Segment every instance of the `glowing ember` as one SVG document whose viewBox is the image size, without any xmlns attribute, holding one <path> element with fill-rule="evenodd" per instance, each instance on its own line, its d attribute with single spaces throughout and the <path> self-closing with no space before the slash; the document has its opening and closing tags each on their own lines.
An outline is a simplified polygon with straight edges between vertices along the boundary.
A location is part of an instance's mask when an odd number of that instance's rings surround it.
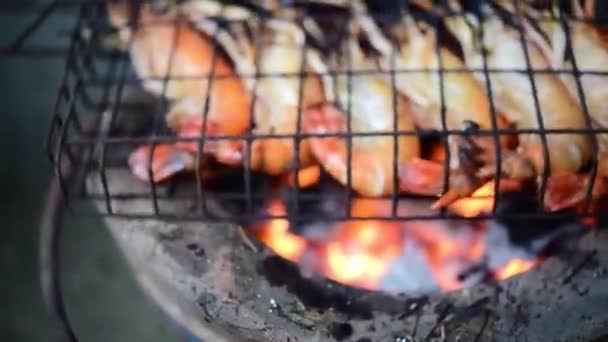
<svg viewBox="0 0 608 342">
<path fill-rule="evenodd" d="M 408 252 L 404 250 L 407 243 L 413 244 L 413 253 L 420 253 L 427 264 L 419 266 L 431 273 L 430 279 L 445 292 L 462 287 L 461 272 L 482 262 L 492 248 L 484 243 L 485 225 L 475 226 L 465 223 L 438 221 L 382 221 L 363 219 L 373 216 L 382 216 L 390 214 L 391 202 L 386 200 L 354 198 L 351 207 L 351 215 L 360 219 L 343 222 L 328 223 L 328 236 L 312 241 L 289 232 L 289 222 L 285 219 L 275 219 L 262 224 L 255 232 L 256 236 L 278 255 L 297 263 L 306 269 L 314 270 L 333 280 L 349 285 L 374 290 L 380 289 L 385 278 Z M 449 209 L 456 214 L 466 217 L 473 217 L 490 212 L 494 204 L 494 182 L 488 182 L 469 198 L 462 199 L 451 205 Z M 510 261 L 507 256 L 508 263 L 504 267 L 492 271 L 497 279 L 502 280 L 533 268 L 535 262 L 513 257 Z M 426 202 L 405 201 L 398 204 L 399 215 L 433 213 Z M 319 180 L 319 169 L 315 167 L 299 171 L 300 184 L 313 184 Z M 285 216 L 286 210 L 282 200 L 274 199 L 266 210 L 272 216 Z M 410 266 L 402 266 L 408 268 L 396 272 L 405 272 L 405 277 L 409 276 Z M 512 183 L 505 183 L 508 188 L 520 185 Z M 286 180 L 293 185 L 294 180 L 292 175 Z"/>
<path fill-rule="evenodd" d="M 371 289 L 377 288 L 379 282 L 386 273 L 393 259 L 402 254 L 403 239 L 397 226 L 388 222 L 364 221 L 354 221 L 341 224 L 334 235 L 329 240 L 326 245 L 327 261 L 327 277 L 343 283 Z"/>
<path fill-rule="evenodd" d="M 343 248 L 337 242 L 332 242 L 327 245 L 327 265 L 328 277 L 342 283 L 356 285 L 361 287 L 373 289 L 377 287 L 377 281 L 385 274 L 388 264 L 383 260 L 376 257 L 372 254 L 367 254 L 362 252 L 346 254 Z"/>
<path fill-rule="evenodd" d="M 535 266 L 535 262 L 527 260 L 519 259 L 516 258 L 511 260 L 500 270 L 496 273 L 495 277 L 499 280 L 504 280 L 520 273 L 526 272 Z"/>
<path fill-rule="evenodd" d="M 258 238 L 280 256 L 289 260 L 297 261 L 302 254 L 306 250 L 307 243 L 305 239 L 289 232 L 289 222 L 285 219 L 272 219 L 258 234 Z M 282 216 L 286 215 L 286 211 L 282 202 L 276 200 L 271 202 L 268 209 L 268 213 L 273 216 Z"/>
</svg>

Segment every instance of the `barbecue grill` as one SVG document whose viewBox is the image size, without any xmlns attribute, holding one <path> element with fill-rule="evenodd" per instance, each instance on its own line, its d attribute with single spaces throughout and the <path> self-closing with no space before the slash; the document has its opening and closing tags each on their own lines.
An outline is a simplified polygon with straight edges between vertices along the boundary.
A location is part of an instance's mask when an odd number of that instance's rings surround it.
<svg viewBox="0 0 608 342">
<path fill-rule="evenodd" d="M 125 198 L 126 194 L 113 193 L 104 184 L 102 193 L 89 195 L 82 188 L 82 182 L 69 182 L 63 177 L 60 165 L 65 161 L 72 169 L 94 170 L 107 182 L 106 167 L 111 164 L 112 155 L 108 151 L 134 147 L 147 143 L 157 145 L 164 142 L 193 141 L 203 144 L 205 140 L 239 139 L 251 142 L 257 139 L 286 138 L 299 141 L 312 136 L 345 136 L 349 151 L 353 137 L 382 134 L 396 136 L 402 135 L 437 136 L 447 145 L 447 137 L 451 135 L 467 136 L 471 134 L 470 129 L 452 130 L 445 127 L 435 130 L 422 130 L 414 132 L 397 131 L 388 133 L 343 133 L 321 134 L 298 132 L 292 135 L 278 134 L 223 136 L 176 137 L 164 127 L 162 119 L 168 109 L 168 100 L 161 96 L 153 107 L 147 109 L 155 114 L 150 130 L 138 136 L 130 136 L 122 132 L 110 132 L 120 119 L 120 111 L 129 106 L 145 106 L 144 102 L 130 103 L 122 100 L 141 79 L 131 70 L 129 54 L 103 45 L 101 40 L 116 30 L 103 19 L 104 9 L 97 4 L 86 4 L 81 8 L 80 19 L 75 29 L 72 43 L 67 52 L 65 79 L 60 88 L 48 138 L 48 153 L 55 166 L 67 200 L 99 197 L 107 204 L 103 214 L 131 217 L 155 217 L 171 219 L 216 220 L 203 204 L 206 191 L 199 191 L 194 194 L 199 210 L 186 215 L 163 212 L 158 205 L 159 194 L 155 183 L 151 183 L 149 194 L 143 195 L 150 201 L 151 213 L 137 213 L 113 208 L 112 199 Z M 494 136 L 529 134 L 540 135 L 544 154 L 548 155 L 546 136 L 553 134 L 579 134 L 592 137 L 594 133 L 606 133 L 603 128 L 594 127 L 584 100 L 582 106 L 587 127 L 583 129 L 544 129 L 538 99 L 535 99 L 539 129 L 500 129 L 496 125 L 490 130 L 477 130 L 474 134 Z M 446 73 L 472 72 L 481 73 L 487 76 L 493 73 L 525 73 L 529 75 L 533 91 L 532 97 L 536 97 L 533 75 L 547 73 L 564 73 L 573 74 L 577 80 L 584 75 L 604 75 L 603 71 L 581 71 L 574 60 L 573 70 L 532 69 L 532 61 L 527 60 L 528 67 L 523 69 L 492 69 L 485 67 L 479 70 L 463 69 L 430 70 L 408 69 L 390 69 L 389 74 L 432 72 L 438 73 L 440 82 Z M 253 199 L 260 194 L 253 193 L 252 173 L 244 168 L 242 177 L 245 188 L 242 193 L 215 192 L 220 196 L 230 196 L 247 203 L 249 210 L 241 215 L 240 220 L 250 220 L 254 215 L 251 211 Z M 544 200 L 543 194 L 546 190 L 549 169 L 539 175 L 538 199 L 541 207 Z M 427 217 L 399 216 L 394 205 L 391 214 L 377 218 L 398 220 L 411 219 L 437 219 L 436 214 Z M 597 160 L 590 162 L 590 181 L 584 207 L 589 207 Z M 303 77 L 306 72 L 294 74 L 278 74 L 238 75 L 244 78 L 292 77 Z M 101 157 L 83 159 L 76 156 L 75 150 L 91 150 L 98 148 Z M 350 75 L 380 72 L 372 70 L 340 71 L 328 70 L 331 75 L 346 73 Z M 496 200 L 491 213 L 477 216 L 477 220 L 496 216 L 500 200 Z M 387 20 L 392 12 L 379 12 L 374 14 L 375 19 Z M 193 172 L 200 185 L 205 175 L 201 170 L 197 169 Z M 494 186 L 497 191 L 500 187 L 501 179 L 498 172 L 494 179 Z M 183 79 L 204 77 L 209 78 L 214 75 L 178 76 Z M 348 213 L 336 219 L 347 220 L 358 219 Z M 95 121 L 90 133 L 84 130 L 88 121 Z M 440 112 L 445 126 L 446 109 L 444 103 Z M 399 190 L 395 187 L 391 200 L 396 203 Z M 334 14 L 314 13 L 309 15 L 323 18 Z M 495 153 L 500 165 L 502 149 L 497 148 Z M 562 20 L 566 26 L 568 22 L 562 18 L 545 18 L 544 20 Z M 576 83 L 583 99 L 584 95 L 580 81 Z M 347 177 L 346 188 L 351 188 L 351 177 Z M 348 202 L 351 197 L 347 191 L 343 199 Z M 450 175 L 447 168 L 443 178 L 448 179 Z M 530 215 L 516 215 L 523 219 L 529 219 Z M 440 33 L 439 23 L 431 18 Z M 155 79 L 166 84 L 170 79 Z M 197 153 L 196 159 L 200 161 L 204 157 Z M 296 189 L 294 203 L 299 203 Z M 293 213 L 304 218 L 305 213 Z M 300 167 L 295 159 L 295 170 Z M 346 28 L 341 34 L 348 35 Z M 492 104 L 493 115 L 497 114 Z M 272 217 L 258 217 L 266 220 Z M 449 149 L 445 149 L 449 159 Z M 158 25 L 167 25 L 161 21 Z M 534 217 L 541 217 L 535 212 Z"/>
<path fill-rule="evenodd" d="M 391 209 L 361 216 L 351 210 L 360 197 L 352 191 L 351 172 L 342 186 L 322 171 L 320 185 L 309 189 L 286 185 L 281 179 L 252 171 L 247 167 L 229 168 L 218 166 L 221 171 L 211 179 L 205 168 L 196 166 L 192 173 L 161 184 L 140 182 L 128 172 L 127 157 L 139 145 L 155 146 L 179 142 L 196 142 L 195 165 L 207 160 L 202 146 L 210 141 L 231 140 L 244 142 L 247 156 L 256 139 L 292 138 L 296 147 L 305 138 L 334 136 L 345 139 L 349 163 L 352 155 L 352 139 L 379 133 L 352 132 L 349 124 L 345 133 L 303 133 L 299 124 L 297 134 L 258 134 L 253 131 L 237 135 L 178 137 L 163 125 L 170 102 L 164 94 L 170 77 L 161 77 L 162 95 L 154 96 L 141 89 L 142 80 L 132 68 L 130 54 L 111 43 L 118 29 L 108 23 L 103 1 L 56 2 L 33 10 L 39 15 L 3 54 L 65 57 L 65 72 L 51 116 L 46 150 L 56 172 L 41 233 L 42 278 L 47 302 L 68 340 L 77 340 L 64 307 L 58 274 L 62 209 L 78 214 L 103 215 L 144 288 L 174 318 L 200 338 L 208 340 L 345 340 L 362 341 L 391 340 L 508 340 L 511 333 L 525 340 L 559 339 L 588 340 L 606 334 L 601 328 L 608 320 L 600 305 L 606 298 L 604 277 L 606 261 L 603 231 L 584 227 L 603 227 L 603 206 L 592 198 L 598 166 L 598 134 L 608 132 L 593 125 L 580 77 L 587 75 L 607 76 L 605 70 L 579 70 L 569 39 L 569 24 L 579 18 L 554 15 L 541 19 L 560 23 L 567 37 L 566 52 L 571 57 L 572 69 L 535 69 L 523 42 L 524 30 L 517 17 L 511 17 L 525 50 L 526 69 L 492 69 L 484 58 L 482 69 L 443 69 L 405 69 L 392 68 L 385 73 L 394 81 L 397 74 L 434 73 L 439 77 L 441 129 L 381 133 L 395 138 L 406 135 L 439 142 L 450 161 L 449 137 L 458 136 L 465 140 L 475 136 L 491 137 L 496 144 L 494 152 L 499 172 L 504 152 L 498 143 L 502 136 L 529 134 L 540 136 L 545 165 L 549 164 L 547 137 L 554 134 L 580 134 L 591 140 L 592 152 L 585 201 L 576 209 L 550 213 L 543 209 L 550 173 L 546 166 L 532 187 L 512 193 L 502 192 L 500 171 L 488 184 L 493 201 L 488 211 L 474 215 L 462 215 L 449 210 L 426 210 L 430 200 L 398 193 L 397 180 L 391 194 L 385 198 Z M 402 284 L 405 279 L 430 277 L 421 273 L 403 274 L 415 258 L 401 256 L 410 263 L 392 264 L 395 269 L 383 275 L 381 285 L 368 286 L 340 281 L 327 270 L 303 267 L 301 254 L 296 261 L 270 246 L 274 253 L 249 235 L 261 226 L 288 221 L 289 232 L 309 246 L 328 237 L 328 227 L 360 221 L 383 222 L 381 229 L 405 222 L 448 222 L 451 226 L 466 226 L 474 241 L 479 230 L 495 232 L 493 245 L 485 234 L 486 247 L 498 252 L 503 241 L 510 241 L 506 258 L 487 252 L 485 264 L 462 266 L 474 275 L 473 288 L 429 295 L 425 286 Z M 483 74 L 493 117 L 491 130 L 468 126 L 456 131 L 447 127 L 444 79 L 448 73 L 471 72 Z M 544 129 L 535 80 L 537 74 L 568 74 L 574 76 L 586 125 L 584 129 Z M 499 128 L 490 78 L 493 73 L 526 74 L 530 82 L 538 129 Z M 262 23 L 279 8 L 296 8 L 310 18 L 345 26 L 329 35 L 337 42 L 348 37 L 352 12 L 334 10 L 344 3 L 310 2 L 255 2 L 243 4 Z M 24 44 L 34 31 L 44 29 L 45 19 L 64 6 L 78 8 L 78 17 L 67 47 L 28 47 Z M 440 43 L 445 32 L 436 16 L 415 11 L 407 1 L 394 1 L 379 9 L 370 5 L 371 17 L 378 22 L 389 22 L 399 15 L 409 14 L 428 23 L 437 32 Z M 488 269 L 494 260 L 516 257 L 549 260 L 522 275 L 496 284 L 496 269 Z M 557 330 L 546 328 L 561 306 L 582 314 Z M 298 73 L 237 75 L 243 79 L 259 80 L 268 77 L 298 77 L 301 83 L 307 73 L 303 64 Z M 233 20 L 221 16 L 210 18 L 217 26 L 210 37 L 213 42 Z M 349 81 L 356 75 L 380 73 L 376 70 L 330 70 L 331 77 L 344 73 Z M 467 12 L 483 22 L 483 13 L 475 10 L 480 2 L 467 2 Z M 285 210 L 268 210 L 280 195 Z M 446 163 L 443 176 L 445 193 L 451 175 Z M 467 287 L 469 275 L 458 274 L 459 287 Z M 451 239 L 450 228 L 432 239 Z M 187 77 L 205 77 L 210 85 L 218 77 L 212 74 Z M 297 122 L 304 110 L 300 91 Z M 415 210 L 401 210 L 403 201 L 410 202 Z M 279 196 L 275 190 L 277 182 L 284 186 Z M 224 52 L 214 45 L 214 58 Z M 151 252 L 157 244 L 163 247 L 161 253 Z M 308 36 L 303 50 L 314 44 Z M 207 116 L 209 97 L 201 111 Z M 294 158 L 295 170 L 300 170 L 299 159 Z M 297 185 L 302 173 L 294 172 Z M 397 159 L 398 147 L 394 148 L 393 160 Z M 447 289 L 435 283 L 431 288 Z M 151 25 L 178 25 L 173 22 Z"/>
</svg>

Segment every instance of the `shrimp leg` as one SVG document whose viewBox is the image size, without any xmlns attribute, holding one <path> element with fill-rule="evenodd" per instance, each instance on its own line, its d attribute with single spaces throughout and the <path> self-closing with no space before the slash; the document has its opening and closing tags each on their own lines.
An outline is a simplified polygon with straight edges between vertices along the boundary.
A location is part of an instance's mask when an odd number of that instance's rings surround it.
<svg viewBox="0 0 608 342">
<path fill-rule="evenodd" d="M 178 148 L 173 144 L 160 144 L 155 146 L 141 146 L 130 154 L 128 161 L 129 166 L 133 174 L 142 181 L 158 183 L 163 181 L 182 171 L 191 171 L 195 169 L 195 156 L 189 151 L 182 150 Z M 149 168 L 151 168 L 152 176 L 151 180 L 149 176 Z M 150 150 L 154 148 L 153 154 Z"/>
</svg>

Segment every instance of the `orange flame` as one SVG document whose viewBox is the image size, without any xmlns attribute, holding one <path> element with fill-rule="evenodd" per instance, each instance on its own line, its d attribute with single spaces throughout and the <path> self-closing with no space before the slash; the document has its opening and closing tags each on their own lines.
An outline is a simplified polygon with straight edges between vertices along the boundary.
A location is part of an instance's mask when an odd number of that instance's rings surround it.
<svg viewBox="0 0 608 342">
<path fill-rule="evenodd" d="M 495 275 L 498 280 L 504 280 L 518 274 L 526 272 L 532 268 L 536 263 L 532 261 L 521 259 L 516 258 L 510 260 L 502 269 L 498 271 Z"/>
<path fill-rule="evenodd" d="M 289 260 L 297 261 L 306 249 L 307 243 L 305 239 L 289 232 L 289 222 L 285 219 L 272 219 L 257 235 L 258 239 L 260 240 L 272 249 L 278 255 Z M 275 200 L 270 203 L 268 210 L 268 214 L 275 216 L 283 216 L 286 214 L 286 210 L 282 202 Z"/>
<path fill-rule="evenodd" d="M 348 253 L 336 242 L 332 242 L 327 245 L 327 257 L 328 277 L 345 284 L 350 284 L 372 289 L 377 287 L 377 281 L 380 280 L 385 273 L 388 265 L 384 260 L 373 255 L 362 252 Z"/>
<path fill-rule="evenodd" d="M 327 262 L 327 276 L 337 281 L 370 289 L 377 288 L 381 279 L 387 272 L 392 260 L 402 253 L 402 238 L 399 227 L 389 222 L 365 221 L 354 221 L 342 224 L 326 244 Z"/>
<path fill-rule="evenodd" d="M 337 225 L 332 228 L 333 233 L 321 241 L 310 241 L 305 238 L 289 232 L 289 222 L 284 219 L 274 219 L 264 224 L 257 232 L 257 237 L 278 255 L 294 262 L 304 262 L 302 257 L 306 252 L 306 263 L 314 259 L 314 269 L 321 272 L 327 277 L 344 284 L 366 288 L 371 290 L 378 289 L 394 260 L 403 254 L 405 234 L 409 234 L 423 246 L 425 254 L 436 280 L 442 289 L 447 290 L 457 289 L 460 285 L 456 277 L 449 273 L 452 261 L 462 260 L 475 262 L 482 258 L 486 247 L 483 242 L 483 231 L 473 231 L 460 240 L 460 236 L 448 230 L 438 231 L 429 227 L 432 223 L 421 221 L 415 221 L 406 224 L 389 221 L 365 220 L 355 220 L 339 223 L 327 223 Z M 473 217 L 489 212 L 494 204 L 494 183 L 490 181 L 476 191 L 471 197 L 459 200 L 450 206 L 449 210 L 466 217 Z M 386 201 L 358 198 L 353 200 L 351 210 L 352 216 L 359 218 L 374 216 L 386 211 Z M 519 259 L 512 259 L 501 269 L 495 273 L 497 279 L 502 280 L 528 270 L 534 266 L 535 262 Z M 319 179 L 319 168 L 310 168 L 301 171 L 299 175 L 300 183 L 313 184 Z M 285 205 L 277 199 L 271 202 L 267 210 L 272 216 L 282 216 L 286 214 Z M 286 180 L 293 184 L 293 175 Z"/>
</svg>

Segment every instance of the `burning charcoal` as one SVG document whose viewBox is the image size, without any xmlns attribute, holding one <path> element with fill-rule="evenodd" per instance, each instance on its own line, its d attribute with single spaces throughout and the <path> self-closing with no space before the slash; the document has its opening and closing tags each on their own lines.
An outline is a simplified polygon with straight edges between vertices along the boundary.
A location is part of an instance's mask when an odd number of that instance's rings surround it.
<svg viewBox="0 0 608 342">
<path fill-rule="evenodd" d="M 381 220 L 355 220 L 339 221 L 335 219 L 343 215 L 345 201 L 334 195 L 344 193 L 344 187 L 323 174 L 316 186 L 298 190 L 297 199 L 294 189 L 286 189 L 268 210 L 275 215 L 296 217 L 296 198 L 298 213 L 308 215 L 298 220 L 275 220 L 258 229 L 258 237 L 278 254 L 299 264 L 301 270 L 324 275 L 335 281 L 352 286 L 394 293 L 420 294 L 453 290 L 474 285 L 489 279 L 504 279 L 533 267 L 544 250 L 563 235 L 580 228 L 572 221 L 558 216 L 526 222 L 525 227 L 521 221 L 510 217 L 535 212 L 540 207 L 533 187 L 510 186 L 505 182 L 501 182 L 509 191 L 502 193 L 497 209 L 501 219 L 472 220 L 452 219 L 405 219 L 401 221 Z M 489 181 L 470 198 L 460 200 L 449 207 L 451 213 L 471 218 L 488 213 L 493 205 L 493 183 Z M 353 217 L 389 217 L 392 213 L 392 201 L 387 199 L 354 197 L 351 202 L 350 213 Z M 439 212 L 431 208 L 432 199 L 401 198 L 397 204 L 396 215 L 400 217 L 436 217 Z"/>
<path fill-rule="evenodd" d="M 345 197 L 347 189 L 322 170 L 319 181 L 316 185 L 306 188 L 298 190 L 297 195 L 293 188 L 289 188 L 282 197 L 287 206 L 287 214 L 290 219 L 289 231 L 299 235 L 314 239 L 321 239 L 331 232 L 331 228 L 335 226 L 335 220 L 348 214 L 345 205 L 346 199 Z"/>
<path fill-rule="evenodd" d="M 529 247 L 532 242 L 547 236 L 556 230 L 560 230 L 569 225 L 575 225 L 578 223 L 576 212 L 556 213 L 541 212 L 537 194 L 531 185 L 523 187 L 522 191 L 511 191 L 501 193 L 500 197 L 497 204 L 498 223 L 504 225 L 507 229 L 508 236 L 511 242 Z M 529 214 L 525 220 L 516 216 Z M 539 213 L 540 211 L 542 215 L 533 215 Z"/>
</svg>

